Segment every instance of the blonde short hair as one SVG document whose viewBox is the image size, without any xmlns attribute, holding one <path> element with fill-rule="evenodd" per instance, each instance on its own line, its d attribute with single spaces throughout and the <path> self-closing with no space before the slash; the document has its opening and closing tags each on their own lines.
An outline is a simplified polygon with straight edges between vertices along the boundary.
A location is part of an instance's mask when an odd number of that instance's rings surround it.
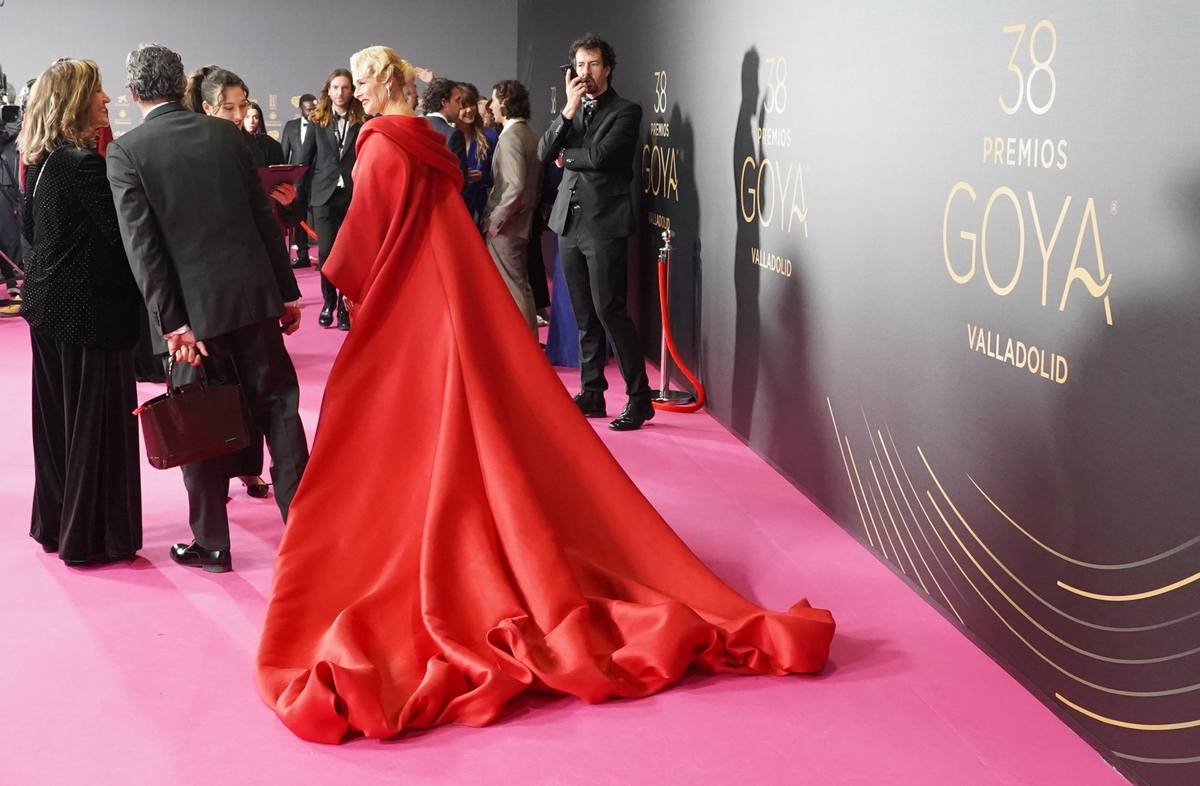
<svg viewBox="0 0 1200 786">
<path fill-rule="evenodd" d="M 78 148 L 94 148 L 96 144 L 96 127 L 92 124 L 90 103 L 92 95 L 102 87 L 101 75 L 98 67 L 94 61 L 60 58 L 38 76 L 32 89 L 27 104 L 21 143 L 22 158 L 27 165 L 35 163 L 61 145 L 68 144 Z"/>
<path fill-rule="evenodd" d="M 397 80 L 401 88 L 416 77 L 415 69 L 408 61 L 403 59 L 390 47 L 382 46 L 372 46 L 355 53 L 350 60 L 351 70 L 356 74 L 365 74 L 373 76 L 380 82 L 390 82 L 394 76 Z"/>
</svg>

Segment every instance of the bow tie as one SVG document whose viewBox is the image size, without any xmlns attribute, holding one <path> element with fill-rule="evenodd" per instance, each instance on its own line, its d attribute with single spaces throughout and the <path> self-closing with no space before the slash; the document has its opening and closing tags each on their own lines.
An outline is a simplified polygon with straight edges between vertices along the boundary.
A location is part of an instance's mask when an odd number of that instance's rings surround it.
<svg viewBox="0 0 1200 786">
<path fill-rule="evenodd" d="M 594 112 L 598 104 L 598 98 L 592 98 L 584 97 L 582 104 L 583 109 L 588 112 Z"/>
</svg>

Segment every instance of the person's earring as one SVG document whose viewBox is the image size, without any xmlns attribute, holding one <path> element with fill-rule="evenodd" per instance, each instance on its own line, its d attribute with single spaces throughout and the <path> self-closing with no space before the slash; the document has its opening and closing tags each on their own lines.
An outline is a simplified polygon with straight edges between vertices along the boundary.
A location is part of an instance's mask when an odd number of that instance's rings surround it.
<svg viewBox="0 0 1200 786">
<path fill-rule="evenodd" d="M 389 101 L 391 100 L 391 97 L 390 84 L 385 86 L 386 94 Z"/>
</svg>

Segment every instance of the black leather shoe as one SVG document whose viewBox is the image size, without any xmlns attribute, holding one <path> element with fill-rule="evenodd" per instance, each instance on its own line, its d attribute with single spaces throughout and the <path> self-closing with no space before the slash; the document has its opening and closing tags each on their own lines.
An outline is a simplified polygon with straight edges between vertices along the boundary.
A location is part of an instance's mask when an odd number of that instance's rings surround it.
<svg viewBox="0 0 1200 786">
<path fill-rule="evenodd" d="M 330 306 L 325 306 L 319 314 L 318 321 L 319 326 L 326 328 L 330 327 L 332 325 L 333 317 L 333 308 Z"/>
<path fill-rule="evenodd" d="M 231 554 L 228 549 L 211 551 L 203 549 L 194 542 L 189 545 L 178 543 L 173 545 L 170 550 L 171 559 L 182 566 L 199 567 L 208 572 L 220 573 L 232 571 Z"/>
<path fill-rule="evenodd" d="M 654 417 L 655 411 L 649 399 L 631 399 L 618 418 L 609 424 L 609 428 L 616 431 L 624 431 L 637 430 L 647 421 Z"/>
<path fill-rule="evenodd" d="M 585 391 L 580 393 L 573 397 L 574 402 L 579 408 L 584 416 L 589 418 L 600 417 L 604 417 L 607 415 L 604 397 L 602 393 L 589 392 Z"/>
<path fill-rule="evenodd" d="M 350 319 L 348 311 L 344 309 L 339 309 L 337 315 L 337 326 L 339 330 L 346 331 L 350 331 Z"/>
</svg>

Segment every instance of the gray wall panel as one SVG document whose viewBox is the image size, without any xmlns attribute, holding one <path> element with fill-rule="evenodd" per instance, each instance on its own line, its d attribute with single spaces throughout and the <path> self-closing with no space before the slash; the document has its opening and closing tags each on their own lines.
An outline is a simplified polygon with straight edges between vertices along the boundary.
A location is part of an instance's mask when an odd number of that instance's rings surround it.
<svg viewBox="0 0 1200 786">
<path fill-rule="evenodd" d="M 1155 784 L 1191 784 L 1200 777 L 1200 556 L 1200 363 L 1192 348 L 1200 343 L 1200 151 L 1197 146 L 1200 8 L 1181 2 L 1075 4 L 1059 0 L 995 5 L 949 2 L 614 2 L 599 11 L 531 0 L 521 10 L 521 70 L 534 84 L 535 119 L 545 126 L 568 42 L 591 27 L 617 48 L 616 89 L 645 108 L 644 143 L 674 150 L 678 187 L 668 197 L 642 193 L 637 260 L 642 321 L 656 357 L 655 287 L 648 282 L 658 241 L 651 214 L 667 217 L 679 235 L 673 327 L 707 387 L 711 410 L 952 617 L 960 619 L 1042 692 L 1050 703 Z M 753 174 L 767 158 L 774 173 L 803 180 L 804 199 L 776 194 L 771 222 L 742 220 L 749 193 L 740 177 L 747 157 Z M 1061 383 L 1015 361 L 1034 344 L 1066 377 Z M 782 274 L 752 263 L 751 248 L 789 261 Z M 1020 153 L 1022 141 L 1046 147 L 1047 168 Z M 984 158 L 984 139 L 999 137 L 1006 152 Z M 794 201 L 807 220 L 780 229 Z M 1042 305 L 1043 255 L 1063 215 L 1046 270 Z M 1013 363 L 987 355 L 1004 353 L 1013 339 Z M 651 122 L 666 122 L 666 135 L 652 134 Z"/>
</svg>

